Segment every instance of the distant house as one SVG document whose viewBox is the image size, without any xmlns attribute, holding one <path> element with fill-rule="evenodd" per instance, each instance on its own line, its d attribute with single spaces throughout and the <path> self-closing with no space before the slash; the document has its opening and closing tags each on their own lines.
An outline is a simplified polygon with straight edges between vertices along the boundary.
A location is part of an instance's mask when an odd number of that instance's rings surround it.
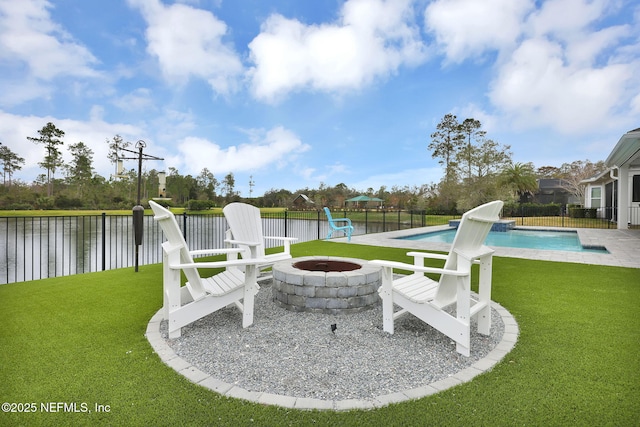
<svg viewBox="0 0 640 427">
<path fill-rule="evenodd" d="M 585 198 L 585 207 L 598 209 L 598 217 L 609 219 L 617 223 L 617 229 L 625 229 L 631 226 L 640 226 L 640 128 L 628 132 L 622 136 L 605 162 L 608 169 L 598 175 L 582 181 L 586 185 Z"/>
<path fill-rule="evenodd" d="M 304 194 L 299 194 L 293 199 L 292 204 L 295 208 L 303 209 L 308 208 L 315 205 L 315 204 L 309 197 Z"/>
<path fill-rule="evenodd" d="M 582 201 L 577 199 L 567 188 L 562 179 L 538 179 L 538 190 L 533 197 L 535 203 L 546 204 L 555 203 L 563 205 L 569 204 L 582 203 Z"/>
</svg>

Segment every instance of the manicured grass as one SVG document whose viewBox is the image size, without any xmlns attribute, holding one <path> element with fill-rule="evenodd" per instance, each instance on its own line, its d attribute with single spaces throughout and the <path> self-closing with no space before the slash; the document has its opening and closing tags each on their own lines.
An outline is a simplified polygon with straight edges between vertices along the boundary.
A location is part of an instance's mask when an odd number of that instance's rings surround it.
<svg viewBox="0 0 640 427">
<path fill-rule="evenodd" d="M 36 403 L 37 413 L 0 413 L 0 425 L 361 425 L 636 425 L 640 417 L 638 398 L 640 391 L 640 321 L 637 312 L 640 300 L 640 269 L 495 258 L 493 298 L 509 310 L 518 321 L 521 334 L 515 349 L 491 371 L 467 383 L 433 396 L 369 411 L 332 412 L 300 411 L 271 407 L 227 398 L 190 383 L 160 361 L 143 336 L 149 319 L 161 306 L 161 265 L 141 266 L 139 273 L 124 269 L 0 286 L 0 373 L 1 402 Z M 404 250 L 316 241 L 292 245 L 293 256 L 336 255 L 369 259 L 380 258 L 409 261 Z M 92 413 L 43 413 L 40 405 L 49 402 L 77 403 L 78 411 L 85 402 Z M 109 405 L 110 412 L 95 413 L 95 404 Z"/>
</svg>

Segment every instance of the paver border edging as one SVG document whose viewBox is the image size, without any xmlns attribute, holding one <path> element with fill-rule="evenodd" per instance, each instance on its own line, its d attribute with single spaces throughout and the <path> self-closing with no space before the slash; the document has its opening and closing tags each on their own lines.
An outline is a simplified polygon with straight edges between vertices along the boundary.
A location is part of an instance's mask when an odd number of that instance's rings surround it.
<svg viewBox="0 0 640 427">
<path fill-rule="evenodd" d="M 226 396 L 242 399 L 262 404 L 273 405 L 287 408 L 311 410 L 331 410 L 340 411 L 356 409 L 374 409 L 393 403 L 422 398 L 470 381 L 475 377 L 490 370 L 513 349 L 518 339 L 519 329 L 514 317 L 501 305 L 492 300 L 492 306 L 502 318 L 504 325 L 504 331 L 501 342 L 483 358 L 466 368 L 447 378 L 419 387 L 366 399 L 326 400 L 311 398 L 296 397 L 260 392 L 253 392 L 217 379 L 195 367 L 177 355 L 161 335 L 160 326 L 162 319 L 162 309 L 158 310 L 150 320 L 147 327 L 146 336 L 153 349 L 164 363 L 194 383 Z"/>
</svg>

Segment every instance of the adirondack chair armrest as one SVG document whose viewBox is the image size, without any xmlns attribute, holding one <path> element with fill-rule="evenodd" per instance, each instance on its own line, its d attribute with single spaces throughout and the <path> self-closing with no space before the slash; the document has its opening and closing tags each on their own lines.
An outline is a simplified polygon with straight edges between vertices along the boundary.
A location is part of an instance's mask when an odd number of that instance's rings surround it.
<svg viewBox="0 0 640 427">
<path fill-rule="evenodd" d="M 211 248 L 213 249 L 194 250 L 188 251 L 192 256 L 196 255 L 218 255 L 238 253 L 244 252 L 244 249 L 238 248 Z"/>
<path fill-rule="evenodd" d="M 455 253 L 464 258 L 472 261 L 475 263 L 479 263 L 481 258 L 492 255 L 495 251 L 489 247 L 482 245 L 478 250 L 470 252 L 458 249 L 453 250 Z"/>
<path fill-rule="evenodd" d="M 263 258 L 250 258 L 248 259 L 243 259 L 224 261 L 202 262 L 198 262 L 182 264 L 170 264 L 168 268 L 174 269 L 199 268 L 221 268 L 242 266 L 253 265 L 257 265 L 262 264 L 266 262 Z"/>
<path fill-rule="evenodd" d="M 298 240 L 298 238 L 291 237 L 273 236 L 264 236 L 264 239 L 276 240 L 293 242 Z"/>
<path fill-rule="evenodd" d="M 296 241 L 299 239 L 297 238 L 290 237 L 274 236 L 264 236 L 265 241 L 266 240 L 273 240 L 282 242 L 284 247 L 283 250 L 284 253 L 290 254 L 291 243 Z"/>
<path fill-rule="evenodd" d="M 368 262 L 374 265 L 378 265 L 384 267 L 391 268 L 394 270 L 405 270 L 412 271 L 416 273 L 430 273 L 443 275 L 460 276 L 468 276 L 470 273 L 467 271 L 451 270 L 442 268 L 438 268 L 418 266 L 413 264 L 409 264 L 400 262 L 383 260 L 372 260 Z"/>
<path fill-rule="evenodd" d="M 237 245 L 243 245 L 251 247 L 255 247 L 260 245 L 262 243 L 260 242 L 250 242 L 237 240 L 231 239 L 225 239 L 224 242 L 227 243 Z"/>
<path fill-rule="evenodd" d="M 426 253 L 428 252 L 409 252 L 405 255 L 410 256 L 416 258 L 420 258 L 424 260 L 426 258 L 432 259 L 445 260 L 448 258 L 448 254 Z"/>
</svg>

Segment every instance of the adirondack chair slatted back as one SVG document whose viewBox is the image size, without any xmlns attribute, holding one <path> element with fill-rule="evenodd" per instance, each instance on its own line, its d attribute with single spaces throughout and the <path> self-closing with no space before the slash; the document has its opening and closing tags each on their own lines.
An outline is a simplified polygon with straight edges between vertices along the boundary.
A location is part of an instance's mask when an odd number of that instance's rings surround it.
<svg viewBox="0 0 640 427">
<path fill-rule="evenodd" d="M 254 206 L 242 203 L 234 203 L 229 204 L 223 208 L 223 212 L 231 230 L 233 240 L 260 243 L 256 248 L 256 257 L 261 258 L 265 257 L 264 238 L 260 210 Z M 249 254 L 250 252 L 248 247 L 243 244 L 238 246 L 245 251 L 243 253 Z"/>
<path fill-rule="evenodd" d="M 180 250 L 180 262 L 184 264 L 189 264 L 194 262 L 190 253 L 186 242 L 173 213 L 155 202 L 151 201 L 149 203 L 154 213 L 154 218 L 160 225 L 166 238 L 170 245 L 172 250 Z M 189 290 L 193 298 L 197 299 L 206 293 L 199 273 L 196 268 L 184 268 L 183 271 L 189 283 Z"/>
<path fill-rule="evenodd" d="M 463 214 L 455 236 L 447 259 L 444 268 L 453 270 L 457 269 L 458 251 L 471 255 L 480 252 L 493 223 L 499 220 L 499 214 L 503 205 L 503 201 L 495 201 L 475 208 Z M 435 303 L 439 305 L 444 306 L 455 302 L 457 287 L 456 279 L 454 276 L 442 275 L 440 281 L 435 299 Z"/>
</svg>

